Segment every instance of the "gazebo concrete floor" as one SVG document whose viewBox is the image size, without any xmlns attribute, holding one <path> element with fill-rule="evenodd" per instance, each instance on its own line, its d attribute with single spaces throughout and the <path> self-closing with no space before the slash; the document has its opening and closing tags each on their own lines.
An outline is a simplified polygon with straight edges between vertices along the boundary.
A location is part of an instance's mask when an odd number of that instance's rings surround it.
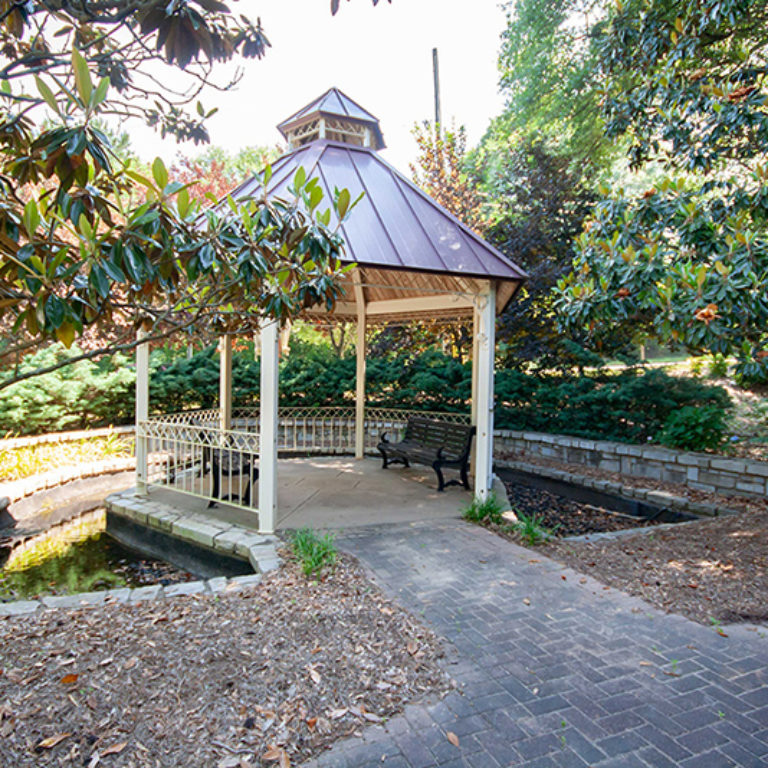
<svg viewBox="0 0 768 768">
<path fill-rule="evenodd" d="M 435 474 L 429 467 L 415 466 L 408 468 L 397 465 L 384 470 L 379 459 L 371 458 L 360 460 L 345 456 L 280 459 L 278 463 L 278 499 L 277 530 L 296 529 L 307 526 L 317 529 L 344 529 L 362 526 L 405 523 L 427 520 L 459 518 L 463 508 L 471 502 L 472 494 L 460 487 L 452 486 L 438 494 Z M 259 527 L 256 513 L 221 503 L 213 508 L 207 509 L 207 501 L 161 488 L 153 488 L 150 495 L 152 499 L 185 511 L 254 530 Z M 253 491 L 254 500 L 258 499 L 258 483 Z"/>
</svg>

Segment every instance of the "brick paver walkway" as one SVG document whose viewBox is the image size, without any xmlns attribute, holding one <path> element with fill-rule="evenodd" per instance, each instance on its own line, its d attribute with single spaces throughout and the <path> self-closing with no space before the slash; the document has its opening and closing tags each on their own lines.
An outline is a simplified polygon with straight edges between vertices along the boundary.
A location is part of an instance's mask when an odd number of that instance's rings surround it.
<svg viewBox="0 0 768 768">
<path fill-rule="evenodd" d="M 365 730 L 362 738 L 343 741 L 311 764 L 317 768 L 428 768 L 489 768 L 515 766 L 534 768 L 634 768 L 711 768 L 768 766 L 768 631 L 752 632 L 743 627 L 728 628 L 728 637 L 677 616 L 666 615 L 637 600 L 603 586 L 533 552 L 514 545 L 483 530 L 457 521 L 368 530 L 339 538 L 340 547 L 358 556 L 371 570 L 376 581 L 445 638 L 448 652 L 447 670 L 460 687 L 437 704 L 409 706 L 404 715 Z M 450 730 L 460 739 L 456 748 L 445 735 Z"/>
</svg>

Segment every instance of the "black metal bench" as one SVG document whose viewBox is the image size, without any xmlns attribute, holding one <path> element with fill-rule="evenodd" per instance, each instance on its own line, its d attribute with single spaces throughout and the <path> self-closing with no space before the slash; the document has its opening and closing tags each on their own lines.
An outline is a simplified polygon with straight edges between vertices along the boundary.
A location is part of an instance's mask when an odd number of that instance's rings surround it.
<svg viewBox="0 0 768 768">
<path fill-rule="evenodd" d="M 228 435 L 227 446 L 222 448 L 206 447 L 203 452 L 203 475 L 207 474 L 209 463 L 212 482 L 211 496 L 213 497 L 208 504 L 209 508 L 217 506 L 216 500 L 227 501 L 238 501 L 247 506 L 251 506 L 253 486 L 259 481 L 259 470 L 256 463 L 257 449 L 246 437 Z M 222 495 L 221 484 L 222 478 L 231 480 L 235 477 L 246 477 L 245 490 L 240 494 L 234 494 Z"/>
<path fill-rule="evenodd" d="M 450 423 L 421 417 L 410 417 L 407 422 L 404 439 L 397 443 L 389 443 L 384 431 L 377 447 L 383 458 L 383 468 L 387 468 L 390 464 L 401 463 L 408 467 L 411 461 L 433 467 L 438 479 L 438 491 L 443 491 L 447 485 L 462 485 L 465 489 L 469 489 L 468 474 L 471 445 L 476 428 L 470 425 Z M 445 482 L 442 471 L 443 467 L 455 467 L 459 469 L 461 481 L 453 480 Z"/>
</svg>

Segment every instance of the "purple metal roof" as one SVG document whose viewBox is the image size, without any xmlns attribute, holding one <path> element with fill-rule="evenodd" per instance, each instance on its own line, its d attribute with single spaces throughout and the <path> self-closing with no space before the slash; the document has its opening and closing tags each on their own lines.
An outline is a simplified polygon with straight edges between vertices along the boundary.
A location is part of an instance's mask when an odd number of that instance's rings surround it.
<svg viewBox="0 0 768 768">
<path fill-rule="evenodd" d="M 350 118 L 379 125 L 379 120 L 337 88 L 333 87 L 321 96 L 295 113 L 278 125 L 278 129 L 282 131 L 284 127 L 295 123 L 312 114 L 319 113 L 336 116 Z"/>
<path fill-rule="evenodd" d="M 270 196 L 292 198 L 287 189 L 299 167 L 303 166 L 308 178 L 317 177 L 328 201 L 332 199 L 334 188 L 348 188 L 353 200 L 362 192 L 366 193 L 340 230 L 346 244 L 346 261 L 373 267 L 410 270 L 518 282 L 526 278 L 525 272 L 504 255 L 473 232 L 387 163 L 374 150 L 328 141 L 317 141 L 292 151 L 275 162 L 268 190 Z M 233 199 L 261 195 L 261 177 L 256 175 L 232 192 Z"/>
<path fill-rule="evenodd" d="M 371 127 L 377 140 L 378 148 L 385 148 L 385 143 L 378 119 L 337 88 L 333 86 L 324 94 L 282 122 L 277 126 L 283 136 L 287 136 L 287 131 L 296 126 L 309 121 L 320 115 L 328 117 L 365 123 Z"/>
</svg>

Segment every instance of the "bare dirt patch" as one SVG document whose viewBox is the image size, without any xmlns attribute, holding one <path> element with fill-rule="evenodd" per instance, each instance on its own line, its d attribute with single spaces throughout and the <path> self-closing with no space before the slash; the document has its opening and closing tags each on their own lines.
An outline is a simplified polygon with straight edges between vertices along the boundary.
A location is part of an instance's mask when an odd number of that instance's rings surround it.
<svg viewBox="0 0 768 768">
<path fill-rule="evenodd" d="M 115 605 L 71 611 L 51 611 L 32 617 L 0 620 L 0 765 L 19 766 L 210 766 L 218 768 L 299 764 L 337 740 L 400 712 L 406 702 L 445 692 L 452 685 L 438 664 L 442 653 L 435 636 L 373 587 L 353 558 L 342 555 L 334 572 L 319 582 L 309 582 L 292 563 L 269 575 L 261 585 L 235 594 L 189 596 L 127 606 Z"/>
<path fill-rule="evenodd" d="M 678 526 L 612 539 L 599 539 L 592 542 L 563 540 L 546 544 L 541 551 L 581 572 L 589 574 L 603 583 L 639 597 L 666 611 L 681 614 L 702 624 L 737 622 L 768 623 L 768 510 L 685 523 Z"/>
</svg>

